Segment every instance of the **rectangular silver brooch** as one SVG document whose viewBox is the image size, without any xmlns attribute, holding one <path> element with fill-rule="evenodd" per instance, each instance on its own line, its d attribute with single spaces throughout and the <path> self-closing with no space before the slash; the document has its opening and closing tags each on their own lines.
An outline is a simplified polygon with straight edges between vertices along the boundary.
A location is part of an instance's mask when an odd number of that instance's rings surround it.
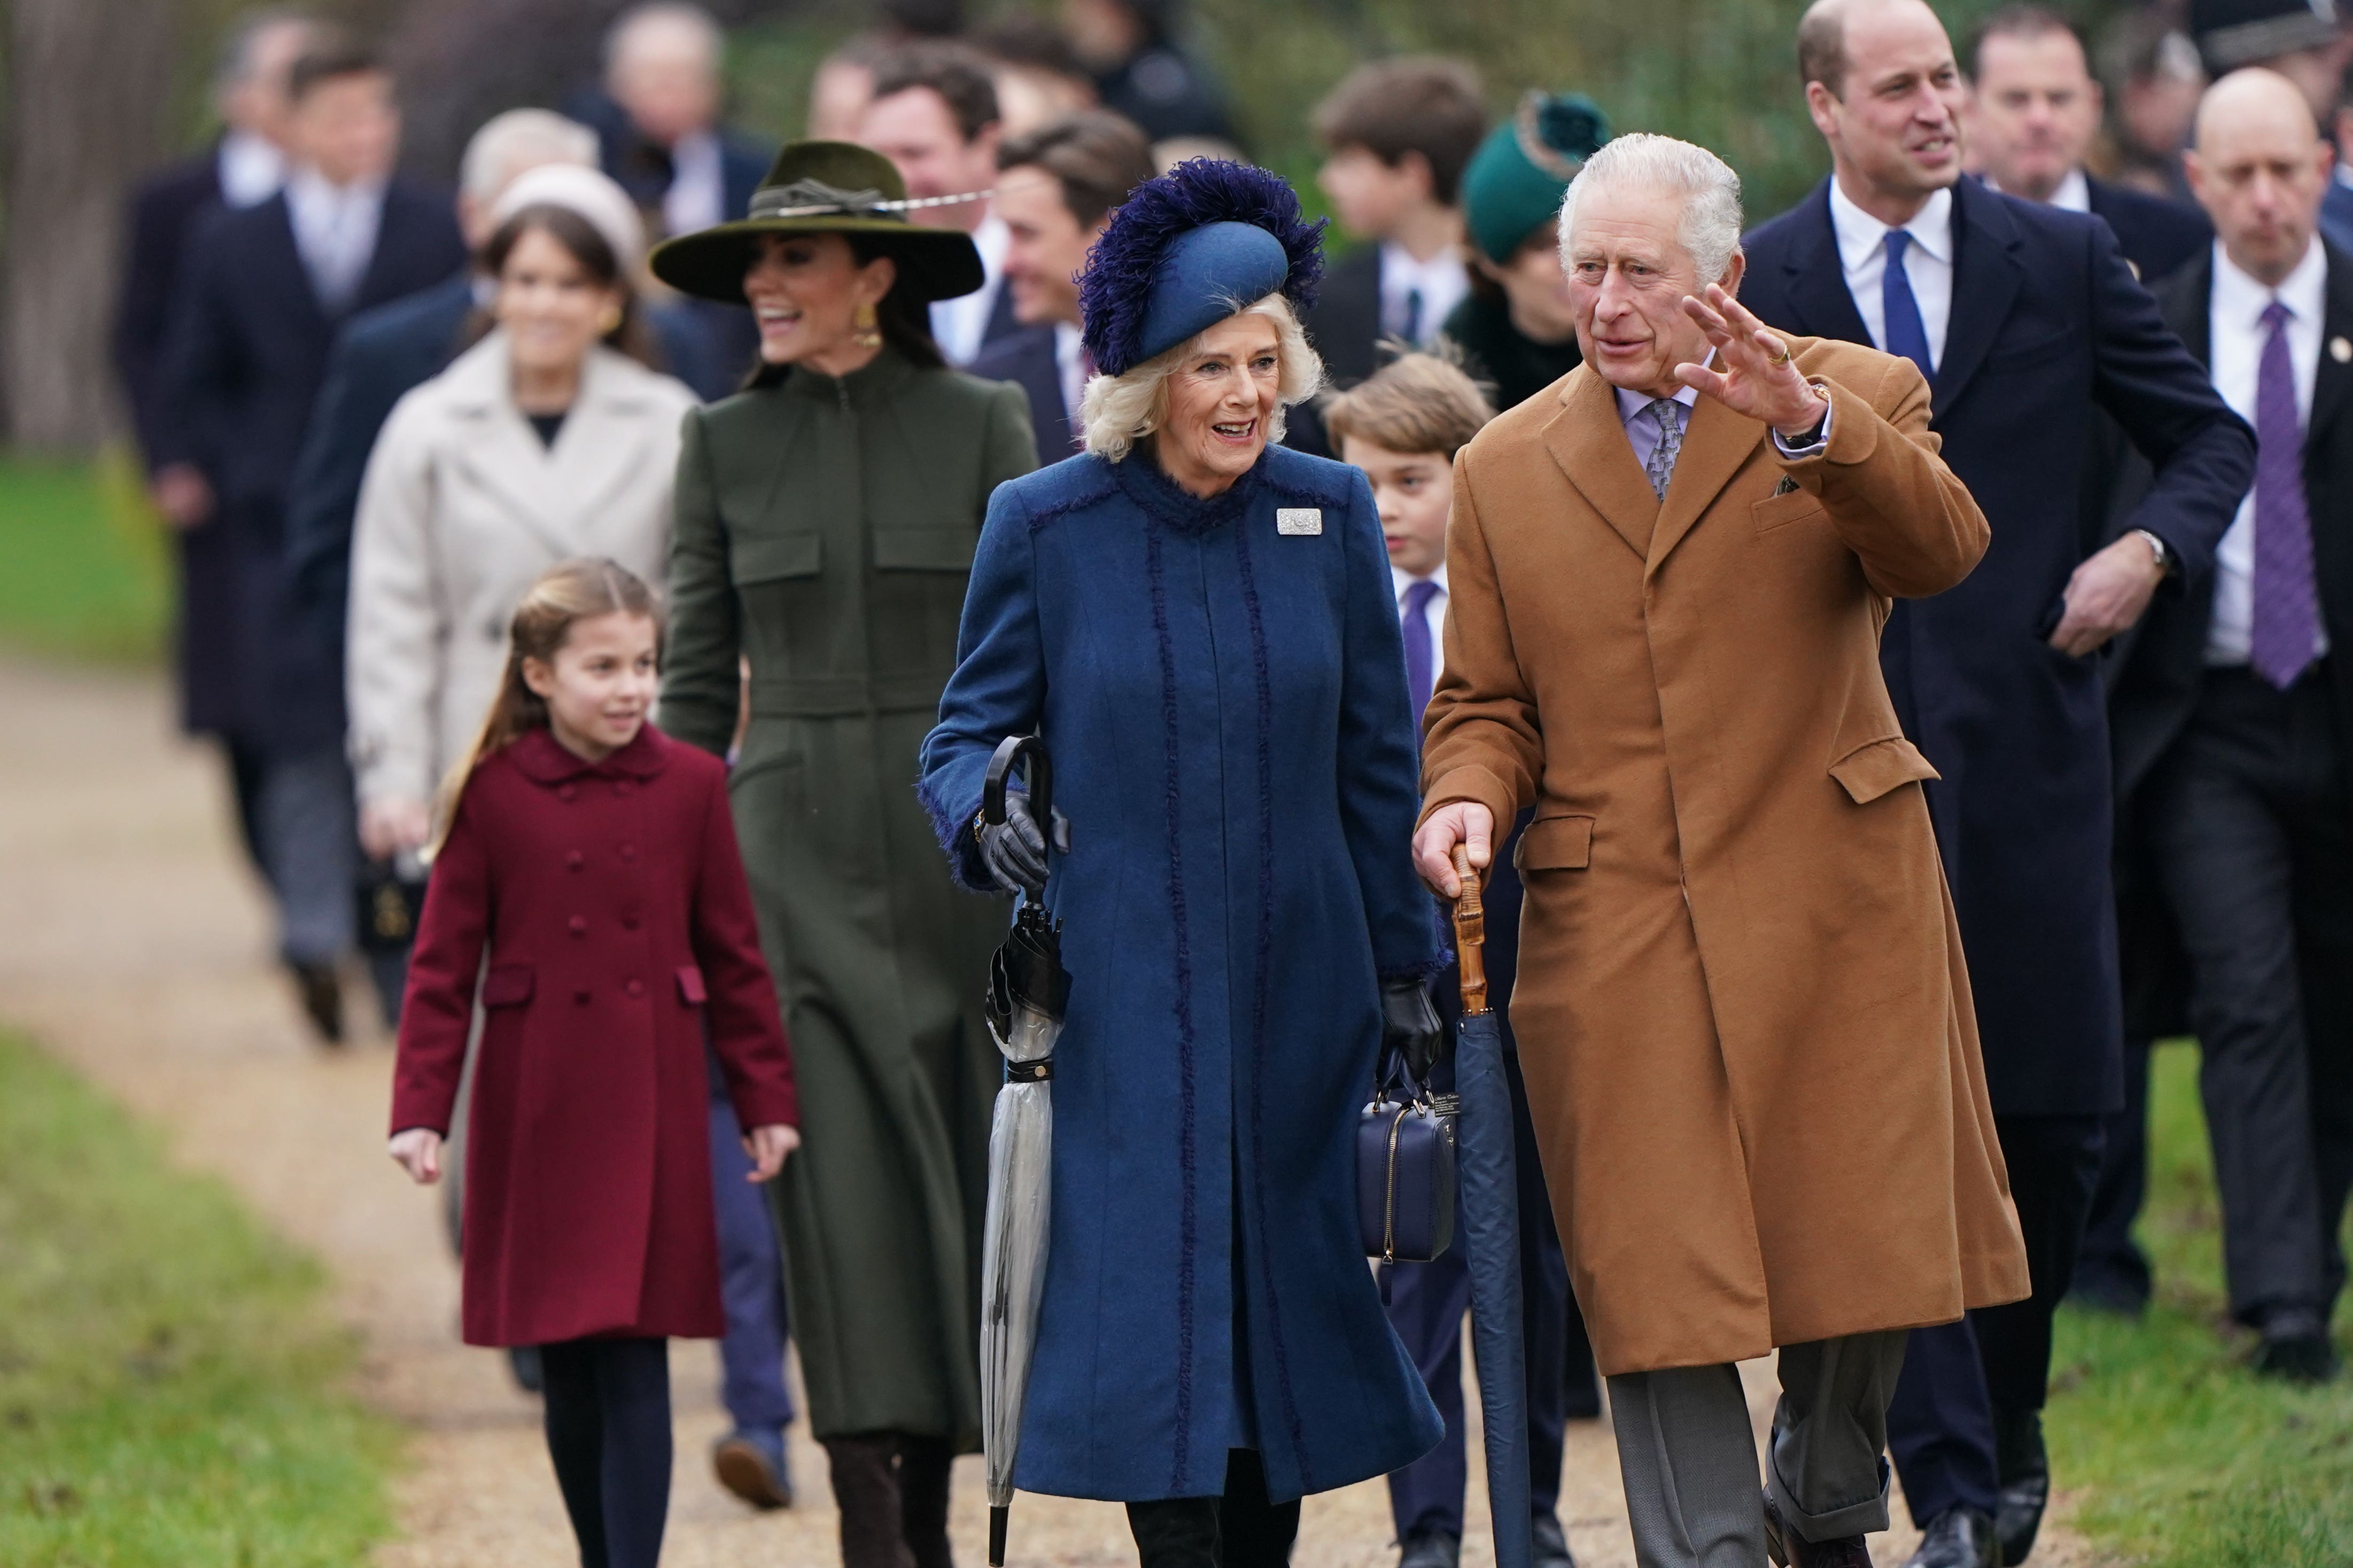
<svg viewBox="0 0 2353 1568">
<path fill-rule="evenodd" d="M 1276 522 L 1279 535 L 1293 536 L 1319 536 L 1323 531 L 1321 509 L 1308 508 L 1304 509 L 1277 509 Z"/>
</svg>

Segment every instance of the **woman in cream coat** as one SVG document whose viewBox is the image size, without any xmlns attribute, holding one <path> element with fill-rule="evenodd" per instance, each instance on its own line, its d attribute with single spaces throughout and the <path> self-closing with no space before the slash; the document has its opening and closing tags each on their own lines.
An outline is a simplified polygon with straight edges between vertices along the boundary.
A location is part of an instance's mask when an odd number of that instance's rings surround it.
<svg viewBox="0 0 2353 1568">
<path fill-rule="evenodd" d="M 387 858 L 425 842 L 435 787 L 480 723 L 504 666 L 506 626 L 524 589 L 549 566 L 570 556 L 607 556 L 659 586 L 667 575 L 671 495 L 683 415 L 697 403 L 689 388 L 632 357 L 643 336 L 628 285 L 640 265 L 644 237 L 636 212 L 618 185 L 591 169 L 548 166 L 522 176 L 500 201 L 502 220 L 481 253 L 491 329 L 440 375 L 406 395 L 387 421 L 368 467 L 354 528 L 348 691 L 363 839 L 371 856 Z"/>
</svg>

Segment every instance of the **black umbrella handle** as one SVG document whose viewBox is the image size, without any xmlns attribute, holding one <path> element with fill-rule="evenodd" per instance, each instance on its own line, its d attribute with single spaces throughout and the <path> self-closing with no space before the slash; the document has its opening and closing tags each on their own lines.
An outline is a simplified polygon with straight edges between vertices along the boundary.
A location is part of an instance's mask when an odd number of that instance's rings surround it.
<svg viewBox="0 0 2353 1568">
<path fill-rule="evenodd" d="M 1032 814 L 1047 843 L 1049 857 L 1053 847 L 1052 795 L 1052 769 L 1050 753 L 1040 736 L 1008 736 L 994 751 L 985 775 L 982 812 L 985 822 L 1000 826 L 1007 820 L 1006 801 L 1009 774 L 1017 764 L 1022 764 L 1029 785 Z"/>
</svg>

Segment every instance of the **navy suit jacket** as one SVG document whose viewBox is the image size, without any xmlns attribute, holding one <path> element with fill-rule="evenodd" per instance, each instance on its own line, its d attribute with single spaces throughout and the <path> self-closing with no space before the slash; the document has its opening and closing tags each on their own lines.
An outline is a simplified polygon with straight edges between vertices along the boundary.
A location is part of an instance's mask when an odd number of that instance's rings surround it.
<svg viewBox="0 0 2353 1568">
<path fill-rule="evenodd" d="M 1041 322 L 985 344 L 966 371 L 976 377 L 1020 385 L 1029 400 L 1039 468 L 1048 467 L 1083 449 L 1083 444 L 1074 429 L 1075 410 L 1067 409 L 1054 347 L 1054 327 Z"/>
<path fill-rule="evenodd" d="M 125 231 L 128 237 L 119 300 L 111 332 L 111 354 L 142 452 L 151 456 L 157 450 L 164 411 L 164 357 L 190 232 L 206 212 L 220 202 L 217 142 L 204 153 L 172 165 L 142 181 L 131 200 Z"/>
<path fill-rule="evenodd" d="M 2090 211 L 2107 222 L 2126 259 L 2130 262 L 2142 281 L 2152 288 L 2194 260 L 2210 247 L 2213 231 L 2204 213 L 2200 208 L 2086 175 Z"/>
<path fill-rule="evenodd" d="M 1966 178 L 1954 193 L 1955 274 L 1950 326 L 1931 387 L 1943 456 L 1989 519 L 1993 542 L 1973 574 L 1943 595 L 1896 604 L 1883 636 L 1883 666 L 1904 729 L 1943 775 L 1926 792 L 1966 945 L 1993 1107 L 2000 1114 L 2105 1114 L 2121 1105 L 2120 1007 L 2111 875 L 2112 824 L 2106 711 L 2098 660 L 2070 658 L 2048 645 L 2071 573 L 2102 542 L 2081 503 L 2092 410 L 2105 410 L 2156 467 L 2157 479 L 2130 521 L 2163 539 L 2181 570 L 2172 587 L 2199 584 L 2253 474 L 2253 433 L 2227 409 L 2127 265 L 2107 224 L 2091 216 L 2006 197 Z M 1825 182 L 1800 205 L 1749 235 L 1742 300 L 1781 330 L 1870 342 L 1842 274 Z"/>
<path fill-rule="evenodd" d="M 2326 237 L 2341 250 L 2353 252 L 2353 185 L 2346 184 L 2343 168 L 2341 164 L 2332 179 L 2324 198 L 2320 221 L 2322 230 Z"/>
<path fill-rule="evenodd" d="M 210 214 L 191 244 L 167 355 L 165 407 L 155 460 L 192 462 L 204 471 L 217 498 L 214 518 L 180 536 L 184 567 L 181 663 L 185 718 L 192 728 L 231 733 L 255 744 L 277 745 L 286 726 L 308 733 L 276 692 L 280 663 L 290 653 L 283 510 L 341 321 L 322 309 L 296 246 L 283 194 L 252 208 Z M 354 313 L 442 282 L 462 265 L 467 252 L 448 198 L 396 182 L 386 192 L 376 246 L 354 304 Z"/>
</svg>

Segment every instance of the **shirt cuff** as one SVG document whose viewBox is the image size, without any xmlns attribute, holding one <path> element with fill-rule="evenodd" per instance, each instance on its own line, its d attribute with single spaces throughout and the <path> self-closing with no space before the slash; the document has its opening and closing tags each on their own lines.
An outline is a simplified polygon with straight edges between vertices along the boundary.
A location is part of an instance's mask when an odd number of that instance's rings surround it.
<svg viewBox="0 0 2353 1568">
<path fill-rule="evenodd" d="M 1784 458 L 1793 460 L 1820 456 L 1825 452 L 1831 438 L 1832 415 L 1831 403 L 1825 398 L 1822 421 L 1817 429 L 1814 440 L 1801 447 L 1792 447 L 1777 428 L 1770 432 L 1775 450 Z"/>
</svg>

